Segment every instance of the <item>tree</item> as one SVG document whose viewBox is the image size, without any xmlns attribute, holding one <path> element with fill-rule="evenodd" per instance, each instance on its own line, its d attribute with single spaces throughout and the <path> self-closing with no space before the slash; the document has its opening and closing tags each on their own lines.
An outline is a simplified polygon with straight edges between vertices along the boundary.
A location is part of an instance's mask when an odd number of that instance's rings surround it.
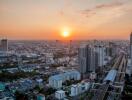
<svg viewBox="0 0 132 100">
<path fill-rule="evenodd" d="M 28 100 L 28 95 L 27 95 L 23 93 L 18 92 L 20 91 L 16 91 L 15 94 L 16 100 Z"/>
</svg>

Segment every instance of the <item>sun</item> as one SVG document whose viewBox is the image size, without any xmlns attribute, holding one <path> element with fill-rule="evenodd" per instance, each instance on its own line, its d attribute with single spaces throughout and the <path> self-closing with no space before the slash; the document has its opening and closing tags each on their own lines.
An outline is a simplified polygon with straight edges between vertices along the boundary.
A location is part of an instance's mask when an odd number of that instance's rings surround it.
<svg viewBox="0 0 132 100">
<path fill-rule="evenodd" d="M 70 33 L 68 31 L 64 31 L 62 35 L 64 36 L 62 37 L 69 37 Z"/>
<path fill-rule="evenodd" d="M 70 36 L 71 38 L 71 33 L 72 33 L 70 28 L 65 26 L 66 27 L 62 27 L 60 33 L 60 35 L 64 38 L 69 39 Z"/>
</svg>

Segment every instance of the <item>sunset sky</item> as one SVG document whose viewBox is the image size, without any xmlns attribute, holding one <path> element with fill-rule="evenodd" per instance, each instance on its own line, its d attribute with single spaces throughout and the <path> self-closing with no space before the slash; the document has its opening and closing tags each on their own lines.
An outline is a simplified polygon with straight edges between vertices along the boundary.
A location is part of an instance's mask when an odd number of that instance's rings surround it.
<svg viewBox="0 0 132 100">
<path fill-rule="evenodd" d="M 27 39 L 33 40 L 34 39 L 38 40 L 41 39 L 61 39 L 65 38 L 61 35 L 62 32 L 67 31 L 70 33 L 69 39 L 82 39 L 128 39 L 129 35 L 132 30 L 132 0 L 0 0 L 0 38 L 6 37 L 9 39 L 13 39 L 17 40 L 22 39 L 22 40 Z"/>
</svg>

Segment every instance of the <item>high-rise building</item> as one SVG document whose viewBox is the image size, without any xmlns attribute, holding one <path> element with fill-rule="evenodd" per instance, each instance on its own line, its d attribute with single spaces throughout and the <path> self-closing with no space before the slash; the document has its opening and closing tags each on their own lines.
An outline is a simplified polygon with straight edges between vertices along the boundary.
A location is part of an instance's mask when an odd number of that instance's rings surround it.
<svg viewBox="0 0 132 100">
<path fill-rule="evenodd" d="M 130 38 L 130 53 L 131 65 L 132 67 L 132 33 L 131 31 Z"/>
<path fill-rule="evenodd" d="M 95 72 L 96 69 L 98 65 L 98 54 L 95 50 L 95 47 L 94 46 L 86 45 L 79 48 L 79 64 L 80 68 L 79 66 L 80 69 L 79 69 L 82 74 L 85 75 L 83 74 L 88 74 L 90 72 Z"/>
<path fill-rule="evenodd" d="M 84 45 L 80 47 L 78 53 L 79 51 L 78 55 L 79 53 L 78 57 L 79 56 L 78 60 L 79 62 L 79 71 L 83 74 L 87 73 L 86 72 L 87 66 L 87 61 L 86 63 L 87 59 L 87 52 L 86 45 L 85 47 Z"/>
<path fill-rule="evenodd" d="M 105 47 L 98 45 L 100 46 L 95 46 L 95 49 L 98 54 L 98 66 L 102 67 L 104 65 L 104 61 L 105 57 L 104 59 L 105 55 Z"/>
<path fill-rule="evenodd" d="M 105 52 L 106 56 L 109 57 L 110 57 L 110 50 L 109 46 L 107 46 Z"/>
<path fill-rule="evenodd" d="M 86 71 L 89 72 L 95 72 L 96 69 L 98 65 L 98 53 L 96 52 L 94 47 L 92 46 L 87 45 L 86 50 L 87 48 L 86 52 L 87 50 L 87 62 L 86 60 L 87 64 L 87 68 Z"/>
<path fill-rule="evenodd" d="M 111 42 L 109 44 L 109 51 L 110 49 L 109 53 L 111 57 L 112 57 L 116 56 L 119 52 L 118 51 L 117 45 L 115 43 Z"/>
<path fill-rule="evenodd" d="M 8 50 L 8 40 L 6 39 L 2 39 L 0 45 L 0 51 L 5 52 L 9 51 Z"/>
</svg>

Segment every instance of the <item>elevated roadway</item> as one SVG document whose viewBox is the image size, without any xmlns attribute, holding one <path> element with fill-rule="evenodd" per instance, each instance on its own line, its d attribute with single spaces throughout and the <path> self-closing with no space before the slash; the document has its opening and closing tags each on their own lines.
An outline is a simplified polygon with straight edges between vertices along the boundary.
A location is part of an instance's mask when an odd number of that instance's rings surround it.
<svg viewBox="0 0 132 100">
<path fill-rule="evenodd" d="M 98 90 L 96 90 L 94 97 L 93 96 L 92 100 L 106 100 L 107 96 L 106 98 L 107 95 L 109 97 L 107 93 L 110 85 L 110 82 L 111 80 L 110 80 L 104 84 L 101 85 Z M 121 72 L 126 68 L 122 67 L 126 65 L 123 63 L 126 63 L 126 61 L 125 57 L 126 59 L 125 55 L 121 54 L 123 55 L 118 56 L 113 65 L 112 66 L 112 70 L 114 70 L 118 71 L 119 70 Z M 118 78 L 115 74 L 114 77 L 115 77 L 114 80 L 112 82 L 112 85 L 114 81 L 115 83 L 115 80 L 120 80 L 120 78 L 124 77 L 122 76 L 118 76 Z"/>
</svg>

